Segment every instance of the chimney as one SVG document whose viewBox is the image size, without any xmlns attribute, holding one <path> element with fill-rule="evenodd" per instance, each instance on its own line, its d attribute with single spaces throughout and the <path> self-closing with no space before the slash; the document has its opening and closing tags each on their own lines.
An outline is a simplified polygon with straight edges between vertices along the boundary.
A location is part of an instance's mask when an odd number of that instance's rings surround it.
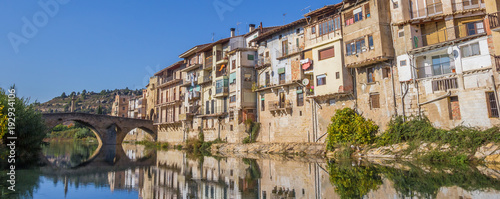
<svg viewBox="0 0 500 199">
<path fill-rule="evenodd" d="M 255 24 L 249 24 L 249 32 L 252 32 L 255 28 Z"/>
<path fill-rule="evenodd" d="M 262 22 L 260 22 L 260 27 L 259 25 L 260 28 L 261 33 L 263 30 Z"/>
<path fill-rule="evenodd" d="M 231 37 L 234 37 L 235 35 L 235 28 L 232 28 L 230 29 L 231 33 Z"/>
</svg>

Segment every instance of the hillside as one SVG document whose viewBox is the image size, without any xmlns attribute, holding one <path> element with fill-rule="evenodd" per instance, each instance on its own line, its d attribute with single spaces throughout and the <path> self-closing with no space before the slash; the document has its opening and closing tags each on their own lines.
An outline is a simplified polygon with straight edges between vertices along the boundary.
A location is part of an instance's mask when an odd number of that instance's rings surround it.
<svg viewBox="0 0 500 199">
<path fill-rule="evenodd" d="M 40 111 L 43 113 L 47 113 L 70 112 L 71 100 L 74 95 L 75 99 L 75 112 L 89 113 L 97 114 L 100 105 L 102 109 L 102 114 L 110 114 L 115 95 L 117 94 L 125 95 L 140 96 L 142 92 L 141 90 L 129 90 L 127 87 L 126 89 L 104 90 L 98 93 L 92 91 L 88 92 L 84 90 L 80 92 L 73 92 L 68 95 L 64 92 L 59 96 L 52 99 L 44 103 L 35 103 L 35 109 Z"/>
</svg>

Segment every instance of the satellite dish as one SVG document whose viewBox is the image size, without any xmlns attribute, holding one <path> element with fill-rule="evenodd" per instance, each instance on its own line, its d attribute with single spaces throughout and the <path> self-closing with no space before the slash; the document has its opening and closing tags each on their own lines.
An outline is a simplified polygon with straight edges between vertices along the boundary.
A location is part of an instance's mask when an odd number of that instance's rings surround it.
<svg viewBox="0 0 500 199">
<path fill-rule="evenodd" d="M 306 78 L 302 80 L 302 84 L 307 86 L 308 84 L 309 86 L 309 79 Z"/>
</svg>

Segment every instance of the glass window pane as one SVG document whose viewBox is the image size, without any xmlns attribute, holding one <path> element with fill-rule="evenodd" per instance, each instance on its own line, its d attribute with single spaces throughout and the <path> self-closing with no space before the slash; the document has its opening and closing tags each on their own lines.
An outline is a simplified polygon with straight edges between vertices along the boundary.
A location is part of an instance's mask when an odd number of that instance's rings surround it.
<svg viewBox="0 0 500 199">
<path fill-rule="evenodd" d="M 480 53 L 479 44 L 477 43 L 473 43 L 475 44 L 471 44 L 471 49 L 472 47 L 471 51 L 472 51 L 471 55 L 479 55 Z"/>
</svg>

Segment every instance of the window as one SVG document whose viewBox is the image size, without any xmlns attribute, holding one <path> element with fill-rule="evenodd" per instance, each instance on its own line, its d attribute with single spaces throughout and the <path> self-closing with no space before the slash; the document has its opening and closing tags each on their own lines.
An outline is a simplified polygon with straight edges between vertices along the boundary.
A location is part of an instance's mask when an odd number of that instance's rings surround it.
<svg viewBox="0 0 500 199">
<path fill-rule="evenodd" d="M 371 83 L 375 82 L 374 68 L 367 68 L 367 83 Z"/>
<path fill-rule="evenodd" d="M 400 67 L 406 66 L 407 64 L 406 60 L 401 60 L 400 63 Z"/>
<path fill-rule="evenodd" d="M 336 72 L 336 79 L 340 79 L 340 73 L 338 72 Z"/>
<path fill-rule="evenodd" d="M 230 131 L 233 131 L 233 125 L 230 125 Z M 230 120 L 232 120 L 234 119 L 234 115 L 233 118 L 233 119 L 230 118 Z"/>
<path fill-rule="evenodd" d="M 393 3 L 393 9 L 397 9 L 399 7 L 398 3 L 400 2 L 396 1 L 394 2 Z"/>
<path fill-rule="evenodd" d="M 319 75 L 315 78 L 317 78 L 317 86 L 325 85 L 326 83 L 326 75 Z"/>
<path fill-rule="evenodd" d="M 280 73 L 279 76 L 280 84 L 285 84 L 286 80 L 286 78 L 285 73 Z"/>
<path fill-rule="evenodd" d="M 484 25 L 482 21 L 478 21 L 474 22 L 466 23 L 467 35 L 473 35 L 483 33 L 485 32 Z"/>
<path fill-rule="evenodd" d="M 125 110 L 125 107 L 122 107 L 122 110 Z"/>
<path fill-rule="evenodd" d="M 231 66 L 233 70 L 236 68 L 236 60 L 232 60 L 232 61 L 231 65 L 233 66 Z"/>
<path fill-rule="evenodd" d="M 387 67 L 386 68 L 382 68 L 382 78 L 389 78 L 391 74 L 391 69 Z"/>
<path fill-rule="evenodd" d="M 363 38 L 356 40 L 348 42 L 347 41 L 346 48 L 346 56 L 352 55 L 366 51 L 365 43 L 365 39 Z M 373 41 L 372 42 L 373 44 Z"/>
<path fill-rule="evenodd" d="M 488 113 L 490 118 L 498 118 L 499 116 L 499 112 L 498 110 L 496 98 L 494 92 L 486 92 L 486 100 L 488 108 Z"/>
<path fill-rule="evenodd" d="M 432 68 L 433 74 L 434 76 L 439 75 L 447 74 L 452 72 L 450 66 L 450 60 L 448 55 L 447 54 L 443 54 L 445 55 L 432 56 Z"/>
<path fill-rule="evenodd" d="M 449 116 L 451 120 L 460 120 L 461 118 L 460 110 L 459 101 L 457 96 L 451 96 L 453 97 L 449 97 Z"/>
<path fill-rule="evenodd" d="M 232 103 L 236 102 L 236 95 L 232 95 L 230 98 L 230 103 Z"/>
<path fill-rule="evenodd" d="M 206 109 L 206 114 L 210 114 L 210 105 L 209 101 L 206 101 L 205 105 Z"/>
<path fill-rule="evenodd" d="M 315 34 L 316 32 L 316 28 L 314 25 L 311 29 L 311 34 Z"/>
<path fill-rule="evenodd" d="M 462 56 L 465 57 L 472 57 L 470 56 L 480 55 L 479 43 L 473 43 L 471 44 L 470 44 L 462 46 L 461 47 Z"/>
<path fill-rule="evenodd" d="M 336 18 L 331 18 L 327 20 L 320 23 L 319 24 L 319 35 L 322 35 L 327 34 L 334 31 L 339 29 L 340 27 L 340 17 L 334 17 Z"/>
<path fill-rule="evenodd" d="M 269 58 L 269 52 L 268 50 L 265 54 L 266 59 L 268 56 Z"/>
<path fill-rule="evenodd" d="M 334 47 L 330 47 L 330 48 L 320 50 L 319 53 L 319 60 L 321 60 L 329 58 L 334 57 Z"/>
<path fill-rule="evenodd" d="M 369 3 L 364 5 L 365 9 L 365 14 L 366 18 L 369 18 L 371 16 L 370 13 L 370 8 Z"/>
<path fill-rule="evenodd" d="M 230 121 L 234 120 L 234 113 L 235 112 L 231 111 L 229 113 L 229 119 Z M 232 131 L 232 126 L 231 129 Z"/>
<path fill-rule="evenodd" d="M 282 56 L 284 56 L 288 55 L 288 48 L 289 50 L 288 45 L 288 40 L 284 40 L 283 42 L 282 40 Z"/>
<path fill-rule="evenodd" d="M 303 106 L 304 104 L 304 93 L 302 92 L 298 93 L 297 94 L 297 106 Z M 300 91 L 302 91 L 301 89 Z"/>
<path fill-rule="evenodd" d="M 353 10 L 354 19 L 354 23 L 355 23 L 362 20 L 363 18 L 362 8 L 360 7 L 358 8 Z"/>
<path fill-rule="evenodd" d="M 265 75 L 265 85 L 268 86 L 270 85 L 270 76 L 269 72 L 266 72 Z"/>
<path fill-rule="evenodd" d="M 261 111 L 265 111 L 265 101 L 263 97 L 261 100 Z"/>
<path fill-rule="evenodd" d="M 247 57 L 248 60 L 254 60 L 254 55 L 250 54 L 248 54 Z"/>
<path fill-rule="evenodd" d="M 297 28 L 296 30 L 296 34 L 299 34 L 300 32 L 300 28 Z"/>
<path fill-rule="evenodd" d="M 379 94 L 377 93 L 372 93 L 374 94 L 370 94 L 370 108 L 372 109 L 376 108 L 380 108 Z"/>
<path fill-rule="evenodd" d="M 368 37 L 369 49 L 374 49 L 373 36 L 369 35 Z"/>
</svg>

